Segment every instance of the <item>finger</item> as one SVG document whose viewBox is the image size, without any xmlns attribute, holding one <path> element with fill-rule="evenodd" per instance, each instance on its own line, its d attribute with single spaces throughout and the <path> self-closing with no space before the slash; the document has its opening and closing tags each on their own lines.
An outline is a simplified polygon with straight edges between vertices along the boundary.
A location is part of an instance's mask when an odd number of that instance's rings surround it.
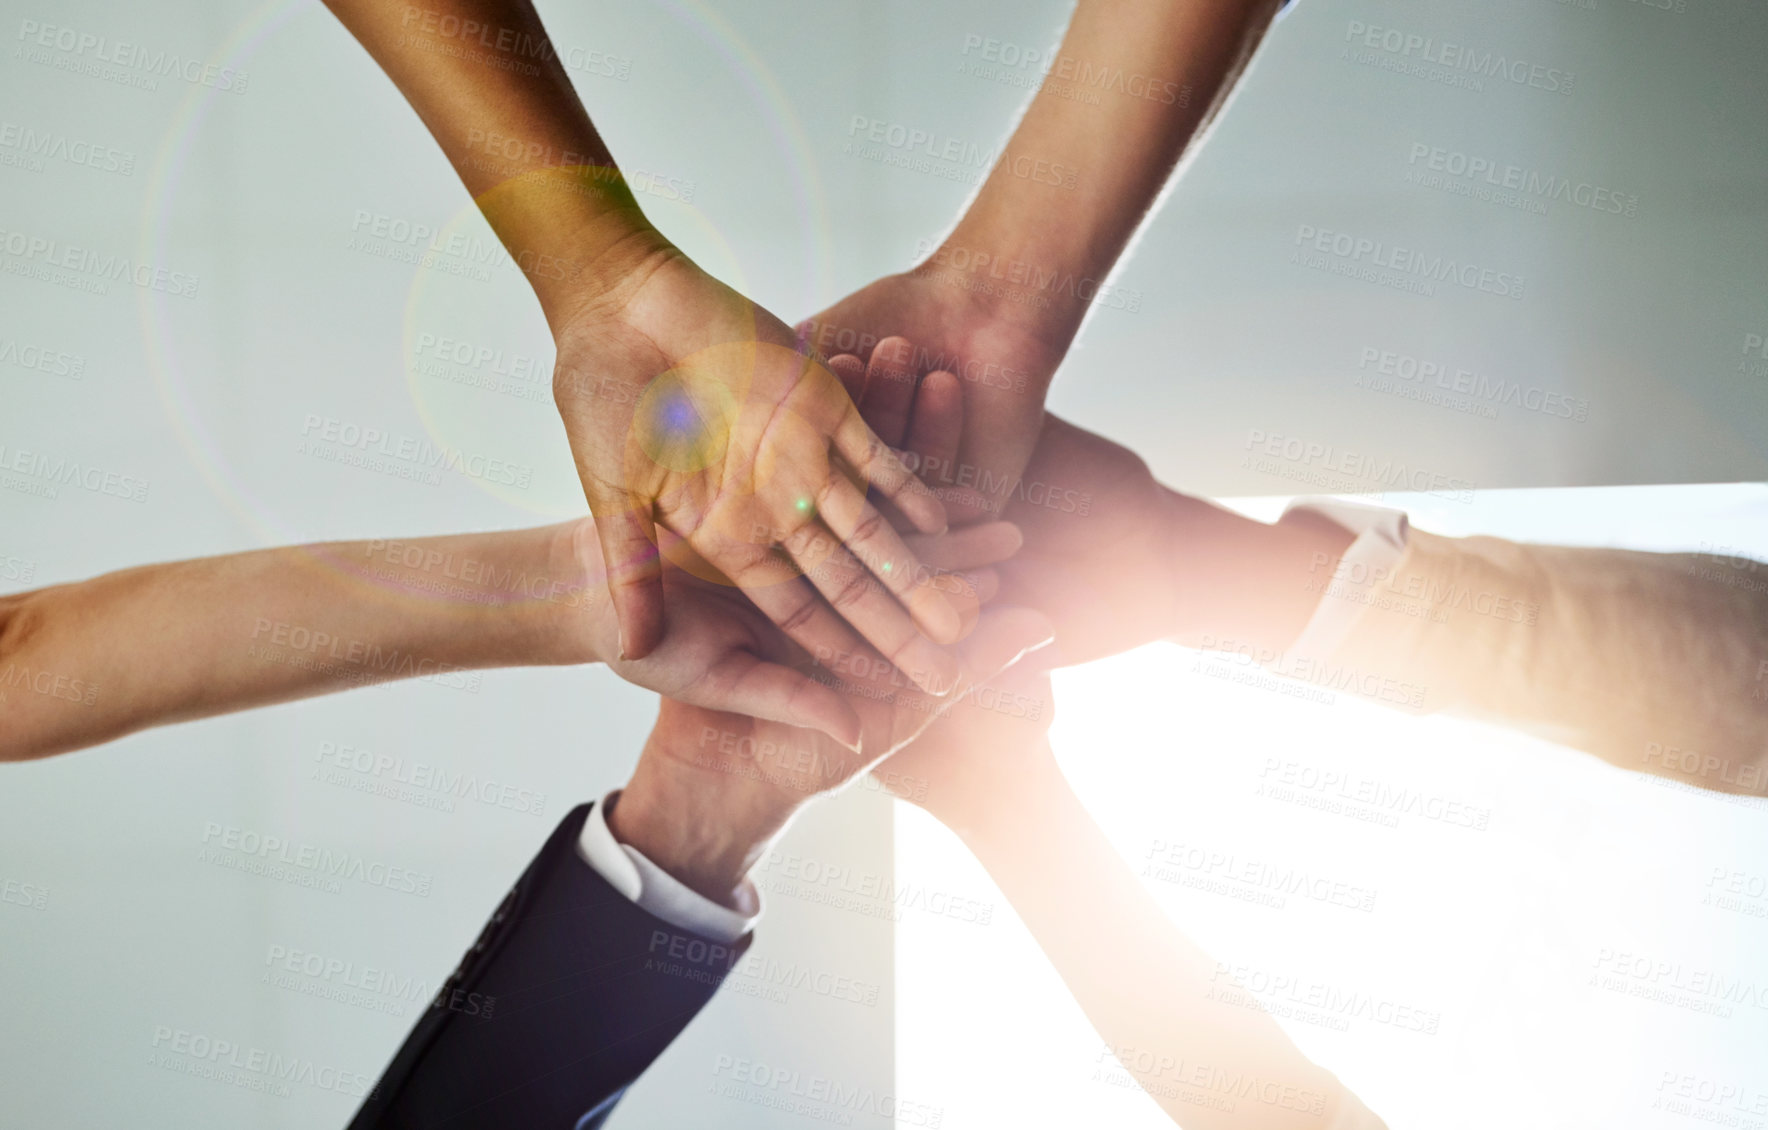
<svg viewBox="0 0 1768 1130">
<path fill-rule="evenodd" d="M 865 737 L 870 747 L 862 750 L 862 755 L 881 756 L 901 748 L 937 720 L 949 714 L 974 689 L 1051 640 L 1053 632 L 1047 618 L 1033 609 L 1015 607 L 992 610 L 982 616 L 974 633 L 958 650 L 963 664 L 957 693 L 936 702 L 921 701 L 911 704 L 898 697 L 883 734 L 875 730 Z M 869 712 L 862 702 L 862 718 Z"/>
<path fill-rule="evenodd" d="M 908 608 L 918 625 L 932 638 L 945 644 L 956 640 L 960 628 L 959 617 L 951 602 L 928 584 L 925 569 L 894 528 L 865 499 L 856 486 L 840 474 L 831 474 L 817 500 L 817 513 L 827 528 L 847 550 Z"/>
<path fill-rule="evenodd" d="M 732 652 L 713 665 L 697 688 L 700 706 L 820 731 L 852 750 L 859 751 L 860 722 L 857 714 L 840 693 L 803 673 L 745 652 Z"/>
<path fill-rule="evenodd" d="M 858 406 L 863 400 L 866 390 L 867 373 L 865 364 L 852 354 L 842 354 L 830 359 L 827 366 L 840 380 L 849 397 Z"/>
<path fill-rule="evenodd" d="M 783 546 L 811 583 L 828 600 L 828 606 L 916 686 L 936 696 L 951 692 L 960 667 L 955 657 L 922 634 L 896 596 L 879 581 L 881 574 L 867 568 L 828 531 L 813 524 L 795 534 Z M 954 598 L 924 585 L 925 599 L 936 600 L 949 618 L 950 639 L 956 639 L 964 626 Z M 821 663 L 827 656 L 813 652 Z"/>
<path fill-rule="evenodd" d="M 806 657 L 828 668 L 847 657 L 870 652 L 870 648 L 819 594 L 815 587 L 802 577 L 795 575 L 782 583 L 778 578 L 782 571 L 798 572 L 796 568 L 782 562 L 775 566 L 753 566 L 732 574 L 732 578 L 743 593 L 786 637 L 804 651 Z"/>
<path fill-rule="evenodd" d="M 598 513 L 594 524 L 606 567 L 609 589 L 618 623 L 620 659 L 633 660 L 647 656 L 661 640 L 663 632 L 664 600 L 655 525 L 648 511 L 626 501 L 618 508 Z"/>
<path fill-rule="evenodd" d="M 955 463 L 960 441 L 963 419 L 962 387 L 957 377 L 946 371 L 934 371 L 922 379 L 917 390 L 903 447 L 919 457 L 923 466 L 922 477 L 930 486 L 942 485 L 931 480 L 927 471 L 950 470 Z"/>
<path fill-rule="evenodd" d="M 906 447 L 918 457 L 909 461 L 924 482 L 947 508 L 950 517 L 961 523 L 997 517 L 1003 508 L 975 484 L 977 470 L 959 465 L 958 456 L 964 418 L 962 385 L 956 375 L 938 370 L 923 379 L 917 394 Z"/>
<path fill-rule="evenodd" d="M 961 577 L 969 587 L 971 593 L 980 605 L 985 605 L 998 595 L 1002 585 L 1000 573 L 996 570 L 989 567 L 951 575 Z"/>
<path fill-rule="evenodd" d="M 989 522 L 955 529 L 941 535 L 910 535 L 904 542 L 924 565 L 938 570 L 962 570 L 999 563 L 1013 558 L 1023 545 L 1023 535 L 1018 526 L 1009 522 Z"/>
<path fill-rule="evenodd" d="M 860 402 L 861 415 L 879 437 L 892 446 L 900 448 L 908 431 L 910 416 L 916 397 L 917 375 L 913 366 L 914 348 L 906 338 L 897 336 L 884 339 L 874 348 L 868 368 L 864 398 Z"/>
<path fill-rule="evenodd" d="M 865 481 L 894 503 L 915 528 L 925 533 L 941 533 L 948 527 L 944 507 L 932 493 L 903 463 L 893 450 L 866 425 L 857 408 L 850 407 L 833 429 L 833 439 L 836 450 Z"/>
</svg>

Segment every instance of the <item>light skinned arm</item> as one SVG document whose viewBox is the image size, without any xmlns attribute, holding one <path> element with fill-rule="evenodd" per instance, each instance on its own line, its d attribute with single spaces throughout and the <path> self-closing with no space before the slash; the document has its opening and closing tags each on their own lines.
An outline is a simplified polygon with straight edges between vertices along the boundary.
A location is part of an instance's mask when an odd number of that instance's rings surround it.
<svg viewBox="0 0 1768 1130">
<path fill-rule="evenodd" d="M 107 741 L 140 729 L 403 678 L 428 676 L 455 687 L 468 683 L 467 670 L 501 666 L 605 662 L 627 680 L 713 708 L 740 709 L 785 723 L 818 727 L 843 746 L 858 745 L 860 717 L 838 693 L 781 662 L 788 645 L 739 593 L 669 568 L 671 635 L 645 659 L 618 658 L 617 629 L 601 574 L 583 566 L 595 529 L 587 520 L 509 532 L 317 544 L 146 566 L 0 598 L 0 760 L 40 757 Z M 1017 532 L 999 524 L 920 543 L 930 559 L 953 551 L 975 563 L 991 563 L 1018 547 Z"/>
<path fill-rule="evenodd" d="M 587 115 L 537 14 L 528 0 L 440 0 L 418 7 L 367 0 L 329 0 L 329 6 L 409 100 L 532 285 L 556 339 L 555 397 L 597 529 L 626 657 L 645 657 L 661 640 L 664 618 L 659 527 L 680 535 L 808 650 L 852 648 L 861 638 L 916 669 L 954 675 L 956 661 L 939 646 L 955 641 L 962 615 L 939 592 L 916 581 L 921 563 L 865 497 L 867 486 L 894 502 L 922 533 L 944 529 L 944 510 L 873 436 L 826 367 L 804 355 L 791 328 L 696 267 L 648 222 Z M 801 574 L 828 578 L 813 592 L 787 582 Z M 862 592 L 837 613 L 816 595 L 831 600 Z"/>
<path fill-rule="evenodd" d="M 1185 3 L 1143 3 L 1136 0 L 1080 0 L 1046 77 L 978 193 L 955 227 L 917 268 L 875 282 L 810 319 L 800 328 L 820 350 L 854 352 L 866 360 L 874 343 L 888 335 L 908 336 L 922 352 L 921 372 L 943 367 L 963 377 L 969 408 L 960 459 L 997 486 L 989 492 L 1000 502 L 1009 497 L 1037 441 L 1045 396 L 1058 366 L 1094 303 L 1108 300 L 1102 287 L 1184 155 L 1196 142 L 1227 98 L 1279 7 L 1277 0 L 1191 0 Z"/>
<path fill-rule="evenodd" d="M 1047 743 L 1049 680 L 1020 667 L 998 679 L 995 702 L 1017 704 L 1010 711 L 961 706 L 880 767 L 887 788 L 914 782 L 912 800 L 950 828 L 990 873 L 1104 1042 L 1094 1076 L 1103 1079 L 1117 1062 L 1185 1130 L 1376 1130 L 1382 1124 L 1325 1069 L 1306 1058 L 1269 1014 L 1230 999 L 1238 988 L 1222 963 L 1196 945 L 1164 912 L 1069 787 Z M 1256 1080 L 1259 1087 L 1224 1104 L 1211 1103 L 1225 1080 Z"/>
<path fill-rule="evenodd" d="M 1324 654 L 1304 656 L 1408 692 L 1372 700 L 1464 716 L 1542 736 L 1622 767 L 1717 791 L 1768 796 L 1768 582 L 1768 565 L 1738 557 L 1523 544 L 1492 537 L 1449 538 L 1412 529 L 1399 560 L 1376 569 L 1339 569 L 1354 534 L 1321 513 L 1295 509 L 1273 524 L 1258 522 L 1157 484 L 1140 458 L 1109 441 L 1049 416 L 1028 477 L 1045 489 L 1005 510 L 1026 539 L 1021 553 L 1001 566 L 1002 598 L 1046 611 L 1057 627 L 1057 642 L 1039 658 L 1052 666 L 1082 662 L 1164 638 L 1198 649 L 1227 649 L 1268 664 L 1288 658 L 1318 610 L 1350 618 L 1343 639 Z"/>
</svg>

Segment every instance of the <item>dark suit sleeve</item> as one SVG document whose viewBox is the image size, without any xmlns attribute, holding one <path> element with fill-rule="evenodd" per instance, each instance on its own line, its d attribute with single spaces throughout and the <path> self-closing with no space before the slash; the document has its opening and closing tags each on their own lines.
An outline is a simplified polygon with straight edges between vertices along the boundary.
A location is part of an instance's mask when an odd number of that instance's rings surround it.
<svg viewBox="0 0 1768 1130">
<path fill-rule="evenodd" d="M 575 847 L 590 806 L 583 805 L 566 815 L 438 993 L 350 1124 L 349 1130 L 520 1128 L 524 1130 L 590 1130 L 601 1125 L 625 1090 L 707 1003 L 750 939 L 726 945 L 683 931 L 641 910 L 581 859 Z"/>
</svg>

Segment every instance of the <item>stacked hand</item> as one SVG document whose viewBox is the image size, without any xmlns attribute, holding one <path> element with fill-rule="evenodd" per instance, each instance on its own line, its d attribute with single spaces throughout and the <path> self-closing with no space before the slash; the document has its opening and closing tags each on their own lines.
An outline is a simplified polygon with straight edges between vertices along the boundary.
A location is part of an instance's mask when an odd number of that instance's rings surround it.
<svg viewBox="0 0 1768 1130">
<path fill-rule="evenodd" d="M 824 353 L 849 352 L 863 362 L 873 361 L 879 344 L 890 338 L 899 346 L 891 364 L 902 375 L 874 410 L 861 410 L 867 421 L 882 432 L 898 412 L 907 414 L 916 379 L 941 370 L 958 376 L 963 398 L 963 425 L 956 459 L 938 475 L 926 477 L 938 488 L 975 488 L 976 496 L 946 503 L 956 522 L 1001 515 L 1039 439 L 1045 391 L 1072 338 L 1076 326 L 1050 318 L 1002 293 L 985 293 L 965 286 L 965 274 L 940 268 L 938 254 L 928 264 L 909 272 L 882 278 L 802 323 L 799 329 L 810 345 Z"/>
</svg>

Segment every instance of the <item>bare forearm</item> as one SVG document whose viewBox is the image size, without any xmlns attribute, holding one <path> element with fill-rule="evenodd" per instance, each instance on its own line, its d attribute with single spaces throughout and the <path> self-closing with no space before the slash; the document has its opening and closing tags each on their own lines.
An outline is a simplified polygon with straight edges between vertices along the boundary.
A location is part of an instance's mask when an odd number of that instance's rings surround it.
<svg viewBox="0 0 1768 1130">
<path fill-rule="evenodd" d="M 1074 278 L 1076 286 L 1048 287 L 1041 315 L 1072 335 L 1087 310 L 1086 296 L 1109 273 L 1190 144 L 1199 137 L 1236 81 L 1279 6 L 1276 0 L 1187 0 L 1181 3 L 1147 3 L 1142 0 L 1082 0 L 1062 41 L 1059 54 L 975 202 L 948 241 L 947 265 L 974 264 L 979 251 L 990 258 L 979 270 L 1016 273 L 1022 280 Z"/>
<path fill-rule="evenodd" d="M 1304 512 L 1294 512 L 1275 524 L 1255 521 L 1216 505 L 1169 489 L 1173 582 L 1177 587 L 1177 622 L 1169 638 L 1183 645 L 1207 650 L 1249 648 L 1257 652 L 1281 652 L 1295 640 L 1315 611 L 1321 596 L 1311 581 L 1330 572 L 1353 539 L 1349 532 L 1329 520 Z"/>
<path fill-rule="evenodd" d="M 590 632 L 578 618 L 603 615 L 602 591 L 571 561 L 565 527 L 503 533 L 294 547 L 142 567 L 9 598 L 0 615 L 0 758 L 22 759 L 72 750 L 153 726 L 403 678 L 425 676 L 461 683 L 467 670 L 511 664 L 584 661 Z"/>
<path fill-rule="evenodd" d="M 1306 1058 L 1267 1014 L 1212 999 L 1220 988 L 1232 988 L 1218 963 L 1175 928 L 1071 791 L 1047 755 L 1041 768 L 1007 783 L 986 808 L 956 830 L 990 872 L 1107 1045 L 1164 1109 L 1189 1130 L 1315 1130 L 1329 1123 L 1341 1090 L 1332 1075 Z M 1276 1102 L 1240 1103 L 1230 1112 L 1195 1101 L 1209 1090 L 1210 1079 L 1251 1078 L 1275 1085 Z"/>
<path fill-rule="evenodd" d="M 374 0 L 326 0 L 329 7 L 394 82 L 428 128 L 520 268 L 527 274 L 550 318 L 562 316 L 560 305 L 604 274 L 618 276 L 617 255 L 605 262 L 608 253 L 637 234 L 654 236 L 580 100 L 536 11 L 528 0 L 428 0 L 420 6 Z"/>
</svg>

